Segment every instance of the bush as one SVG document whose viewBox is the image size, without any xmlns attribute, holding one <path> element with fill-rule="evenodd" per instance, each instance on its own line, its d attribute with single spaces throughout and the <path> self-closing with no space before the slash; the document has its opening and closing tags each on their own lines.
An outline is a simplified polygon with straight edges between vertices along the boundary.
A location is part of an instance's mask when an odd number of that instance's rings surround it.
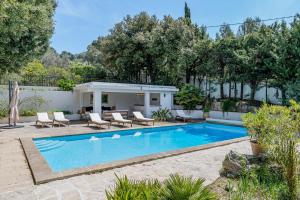
<svg viewBox="0 0 300 200">
<path fill-rule="evenodd" d="M 236 111 L 236 101 L 229 99 L 225 99 L 227 100 L 223 100 L 221 105 L 223 113 L 224 112 Z"/>
<path fill-rule="evenodd" d="M 229 190 L 229 199 L 233 200 L 256 199 L 265 199 L 272 200 L 285 199 L 289 199 L 287 196 L 288 188 L 283 176 L 282 172 L 280 169 L 266 163 L 261 166 L 254 167 L 248 172 L 242 175 L 242 176 L 237 182 L 229 181 L 227 187 Z"/>
<path fill-rule="evenodd" d="M 298 104 L 294 101 L 290 101 L 291 107 L 278 106 L 274 106 L 265 104 L 258 110 L 256 114 L 249 113 L 243 117 L 244 124 L 248 129 L 250 134 L 251 134 L 258 138 L 258 142 L 264 146 L 266 151 L 270 158 L 277 162 L 277 164 L 283 168 L 285 177 L 289 190 L 289 199 L 293 200 L 297 198 L 297 193 L 298 175 L 297 177 L 299 155 L 297 149 L 298 135 L 300 128 L 300 104 Z"/>
<path fill-rule="evenodd" d="M 203 93 L 200 89 L 192 85 L 187 84 L 185 85 L 184 85 L 176 95 L 175 99 L 177 104 L 182 106 L 187 110 L 193 110 L 197 107 L 196 106 L 201 104 L 202 103 L 203 103 L 204 98 Z"/>
<path fill-rule="evenodd" d="M 161 121 L 166 121 L 172 118 L 172 116 L 170 110 L 166 108 L 161 108 L 157 111 L 155 111 L 152 113 L 152 117 L 156 120 Z"/>
<path fill-rule="evenodd" d="M 117 181 L 114 188 L 106 191 L 106 196 L 108 200 L 145 200 L 192 200 L 212 200 L 216 199 L 215 194 L 203 186 L 204 179 L 193 179 L 190 177 L 187 178 L 176 174 L 172 175 L 162 183 L 157 180 L 148 180 L 137 181 L 129 180 L 126 176 L 122 178 L 117 177 Z"/>
<path fill-rule="evenodd" d="M 168 200 L 188 200 L 192 199 L 199 200 L 212 200 L 216 199 L 216 197 L 214 193 L 213 193 L 205 187 L 204 188 L 203 182 L 204 184 L 204 179 L 193 179 L 190 177 L 184 177 L 177 174 L 173 175 L 169 175 L 171 177 L 164 181 L 164 183 L 161 191 L 160 194 L 161 199 Z"/>
<path fill-rule="evenodd" d="M 109 190 L 106 190 L 106 194 L 107 200 L 126 200 L 124 199 L 133 200 L 143 200 L 143 199 L 147 200 L 158 199 L 158 192 L 161 185 L 157 180 L 151 181 L 147 181 L 145 180 L 141 181 L 137 181 L 129 180 L 126 175 L 125 177 L 121 178 L 117 177 L 117 181 L 114 188 Z"/>
<path fill-rule="evenodd" d="M 70 91 L 74 89 L 72 88 L 76 85 L 75 84 L 73 80 L 66 79 L 62 79 L 58 81 L 58 85 L 59 87 L 60 88 L 65 91 Z"/>
<path fill-rule="evenodd" d="M 35 116 L 37 112 L 36 110 L 32 109 L 28 110 L 21 110 L 20 112 L 20 116 Z"/>
</svg>

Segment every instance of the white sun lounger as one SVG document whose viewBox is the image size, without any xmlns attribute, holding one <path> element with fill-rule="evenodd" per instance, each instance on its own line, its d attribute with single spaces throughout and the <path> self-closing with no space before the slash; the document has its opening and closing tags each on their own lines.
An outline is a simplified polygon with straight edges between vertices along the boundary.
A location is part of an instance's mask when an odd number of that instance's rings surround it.
<svg viewBox="0 0 300 200">
<path fill-rule="evenodd" d="M 125 123 L 126 123 L 131 125 L 132 128 L 132 121 L 133 120 L 130 120 L 124 119 L 120 113 L 112 113 L 113 120 L 112 120 L 113 122 L 122 123 L 124 127 Z"/>
<path fill-rule="evenodd" d="M 91 124 L 93 124 L 97 125 L 100 129 L 102 125 L 107 125 L 109 129 L 111 124 L 111 123 L 107 121 L 102 120 L 99 114 L 100 113 L 89 113 L 90 120 L 88 122 L 88 127 Z"/>
<path fill-rule="evenodd" d="M 145 123 L 152 122 L 153 123 L 153 127 L 154 125 L 155 120 L 150 118 L 146 118 L 143 116 L 141 112 L 137 111 L 135 112 L 133 112 L 134 117 L 136 121 L 141 122 L 147 122 Z"/>
<path fill-rule="evenodd" d="M 70 120 L 66 119 L 63 112 L 55 112 L 54 111 L 53 116 L 54 114 L 53 125 L 56 121 L 60 127 L 61 123 L 62 124 L 70 126 L 69 125 Z"/>
<path fill-rule="evenodd" d="M 53 126 L 53 121 L 49 119 L 47 112 L 43 112 L 41 113 L 37 113 L 37 117 L 36 124 L 37 125 L 39 124 L 43 127 L 48 124 L 52 124 Z"/>
<path fill-rule="evenodd" d="M 176 110 L 177 116 L 176 114 L 176 118 L 184 119 L 182 120 L 185 122 L 192 119 L 192 116 L 188 115 L 185 114 L 183 110 Z"/>
</svg>

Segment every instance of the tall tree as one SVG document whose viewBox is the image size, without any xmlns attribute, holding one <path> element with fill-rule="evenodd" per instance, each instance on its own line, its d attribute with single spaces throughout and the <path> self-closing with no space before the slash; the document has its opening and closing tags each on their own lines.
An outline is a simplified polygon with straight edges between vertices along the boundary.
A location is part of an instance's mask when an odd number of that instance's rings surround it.
<svg viewBox="0 0 300 200">
<path fill-rule="evenodd" d="M 185 2 L 184 11 L 184 18 L 188 24 L 191 24 L 191 12 L 189 7 L 188 6 L 187 2 Z"/>
<path fill-rule="evenodd" d="M 44 54 L 47 49 L 49 44 L 49 40 L 52 35 L 54 27 L 53 16 L 56 5 L 55 0 L 26 0 L 22 1 L 14 0 L 2 0 L 0 4 L 0 72 L 6 71 L 8 72 L 17 71 L 22 66 L 26 65 L 27 62 Z"/>
<path fill-rule="evenodd" d="M 243 44 L 244 38 L 247 34 L 253 33 L 258 31 L 261 25 L 261 21 L 260 18 L 256 17 L 257 18 L 247 18 L 244 22 L 238 29 L 237 36 L 239 43 L 240 51 L 238 51 L 238 57 L 240 60 L 239 71 L 242 72 L 238 75 L 240 75 L 239 82 L 240 80 L 240 99 L 244 99 L 244 88 L 245 80 L 247 75 L 246 72 L 245 74 L 246 70 L 242 68 L 246 68 L 248 67 L 243 64 L 242 64 L 245 58 L 244 56 L 241 56 L 244 52 Z"/>
<path fill-rule="evenodd" d="M 298 85 L 294 83 L 298 81 L 297 76 L 300 72 L 300 64 L 299 66 L 300 58 L 300 52 L 299 48 L 300 42 L 300 21 L 297 16 L 291 26 L 290 30 L 285 22 L 275 23 L 273 27 L 275 34 L 275 38 L 272 42 L 277 46 L 274 52 L 276 60 L 272 66 L 272 75 L 273 77 L 271 81 L 271 86 L 275 87 L 281 90 L 282 98 L 282 103 L 285 104 L 287 103 L 287 97 L 286 93 L 288 89 L 291 94 L 291 85 Z"/>
<path fill-rule="evenodd" d="M 211 58 L 211 62 L 213 65 L 215 69 L 215 77 L 220 85 L 220 98 L 225 98 L 224 91 L 224 85 L 225 83 L 228 79 L 228 69 L 230 65 L 234 64 L 235 54 L 234 56 L 235 44 L 234 35 L 229 25 L 225 24 L 220 28 L 220 29 L 218 34 L 217 34 L 215 42 L 213 44 Z"/>
</svg>

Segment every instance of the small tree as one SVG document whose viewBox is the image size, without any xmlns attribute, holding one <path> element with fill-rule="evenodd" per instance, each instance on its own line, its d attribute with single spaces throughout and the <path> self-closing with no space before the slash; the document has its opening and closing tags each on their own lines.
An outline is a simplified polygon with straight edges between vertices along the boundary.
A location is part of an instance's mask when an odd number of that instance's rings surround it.
<svg viewBox="0 0 300 200">
<path fill-rule="evenodd" d="M 284 173 L 289 189 L 289 199 L 293 200 L 297 199 L 298 167 L 298 153 L 296 147 L 297 142 L 298 138 L 298 134 L 300 129 L 300 104 L 298 104 L 294 101 L 290 101 L 291 107 L 275 106 L 271 106 L 266 104 L 261 108 L 260 108 L 256 114 L 248 114 L 244 119 L 244 123 L 251 133 L 258 137 L 260 143 L 263 144 L 268 155 L 275 161 L 284 169 Z"/>
<path fill-rule="evenodd" d="M 176 102 L 180 105 L 184 107 L 184 109 L 188 110 L 192 110 L 196 108 L 196 106 L 202 103 L 204 99 L 203 92 L 198 88 L 192 85 L 186 84 L 181 89 L 177 94 L 175 98 Z"/>
</svg>

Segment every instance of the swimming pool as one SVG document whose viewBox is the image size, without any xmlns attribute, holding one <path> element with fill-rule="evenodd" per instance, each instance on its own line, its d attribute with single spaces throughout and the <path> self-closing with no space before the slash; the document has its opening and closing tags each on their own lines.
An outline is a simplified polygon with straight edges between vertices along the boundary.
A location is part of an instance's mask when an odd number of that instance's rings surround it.
<svg viewBox="0 0 300 200">
<path fill-rule="evenodd" d="M 53 172 L 59 172 L 71 169 L 91 166 L 99 164 L 103 164 L 115 161 L 125 160 L 131 158 L 164 152 L 191 147 L 242 137 L 247 136 L 247 130 L 242 127 L 204 123 L 191 124 L 152 128 L 126 130 L 98 133 L 57 137 L 41 138 L 32 139 L 35 145 L 47 162 Z"/>
</svg>

